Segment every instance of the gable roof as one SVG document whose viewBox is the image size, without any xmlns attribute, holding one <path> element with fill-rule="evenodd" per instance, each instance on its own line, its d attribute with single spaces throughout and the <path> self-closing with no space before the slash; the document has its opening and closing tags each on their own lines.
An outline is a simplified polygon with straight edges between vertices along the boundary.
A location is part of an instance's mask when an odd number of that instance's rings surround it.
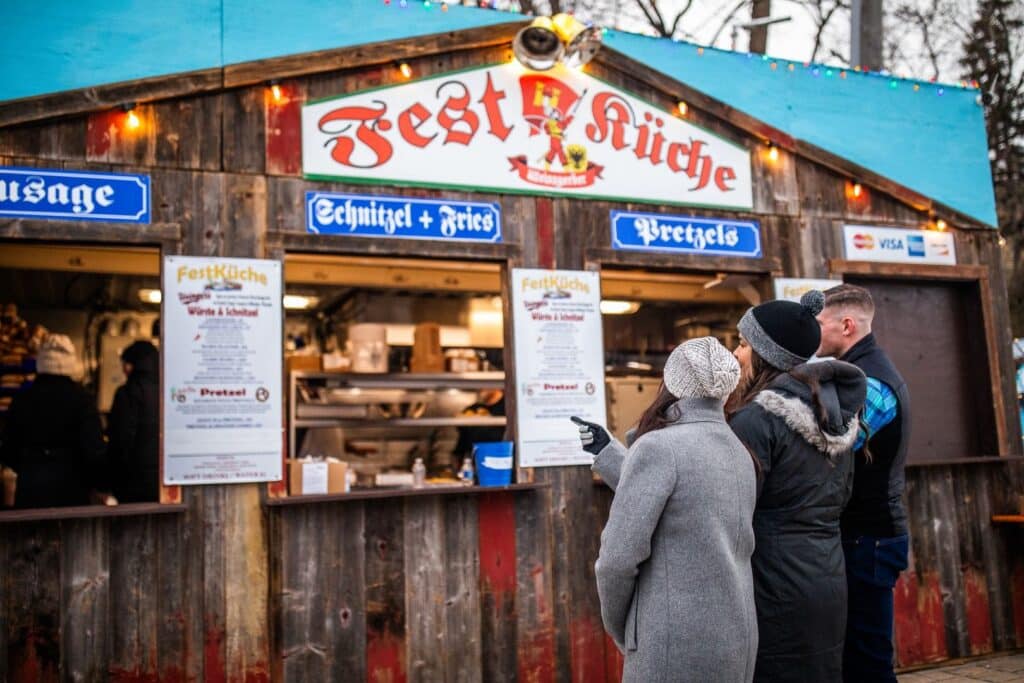
<svg viewBox="0 0 1024 683">
<path fill-rule="evenodd" d="M 111 3 L 95 0 L 63 0 L 44 4 L 19 3 L 7 9 L 5 39 L 0 44 L 0 111 L 5 102 L 189 72 L 223 68 L 254 61 L 502 24 L 522 17 L 501 12 L 416 0 L 354 0 L 350 2 L 247 0 L 182 0 L 172 3 L 125 2 Z M 791 136 L 856 164 L 991 226 L 997 224 L 983 113 L 975 90 L 889 78 L 817 65 L 792 64 L 786 61 L 609 30 L 604 41 L 614 50 Z"/>
</svg>

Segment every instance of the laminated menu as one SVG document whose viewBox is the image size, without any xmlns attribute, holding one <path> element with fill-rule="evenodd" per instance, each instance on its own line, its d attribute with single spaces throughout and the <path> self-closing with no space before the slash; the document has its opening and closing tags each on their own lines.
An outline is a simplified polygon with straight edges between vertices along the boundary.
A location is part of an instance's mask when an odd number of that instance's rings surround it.
<svg viewBox="0 0 1024 683">
<path fill-rule="evenodd" d="M 283 421 L 282 406 L 282 294 L 280 261 L 268 260 L 168 256 L 163 261 L 163 341 L 164 483 L 168 485 L 276 481 L 282 478 Z"/>
<path fill-rule="evenodd" d="M 517 432 L 519 444 L 519 466 L 526 467 L 592 464 L 593 456 L 582 450 L 578 429 L 569 419 L 574 415 L 599 424 L 606 424 L 603 339 L 600 306 L 600 280 L 597 272 L 512 269 L 512 300 L 515 343 L 517 407 Z"/>
</svg>

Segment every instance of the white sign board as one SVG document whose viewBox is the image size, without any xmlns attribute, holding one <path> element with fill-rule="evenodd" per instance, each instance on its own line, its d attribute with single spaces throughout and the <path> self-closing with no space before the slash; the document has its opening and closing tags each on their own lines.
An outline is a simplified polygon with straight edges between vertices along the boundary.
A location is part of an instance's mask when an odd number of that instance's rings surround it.
<svg viewBox="0 0 1024 683">
<path fill-rule="evenodd" d="M 775 299 L 780 299 L 798 302 L 805 293 L 811 290 L 818 290 L 823 292 L 828 289 L 843 284 L 842 280 L 797 278 L 774 278 L 774 285 Z"/>
<path fill-rule="evenodd" d="M 752 174 L 749 150 L 585 73 L 559 66 L 541 74 L 511 62 L 308 103 L 302 110 L 303 173 L 307 178 L 464 188 L 484 191 L 595 197 L 626 201 L 707 206 L 746 210 L 752 209 Z"/>
<path fill-rule="evenodd" d="M 266 260 L 168 256 L 163 262 L 163 342 L 164 484 L 174 485 L 276 481 L 282 479 L 282 297 L 280 261 Z"/>
<path fill-rule="evenodd" d="M 595 272 L 512 269 L 512 299 L 515 340 L 518 451 L 520 467 L 532 467 L 591 464 L 594 457 L 582 450 L 578 427 L 569 418 L 575 415 L 592 422 L 606 425 L 604 362 L 599 274 Z"/>
<path fill-rule="evenodd" d="M 898 263 L 914 263 L 956 265 L 955 241 L 952 233 L 945 232 L 853 225 L 844 225 L 844 240 L 846 257 L 850 260 Z"/>
</svg>

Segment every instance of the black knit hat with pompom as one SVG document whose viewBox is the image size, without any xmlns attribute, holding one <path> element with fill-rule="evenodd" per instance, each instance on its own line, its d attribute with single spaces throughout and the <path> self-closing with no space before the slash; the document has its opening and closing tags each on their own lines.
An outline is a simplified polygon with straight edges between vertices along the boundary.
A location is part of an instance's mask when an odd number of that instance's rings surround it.
<svg viewBox="0 0 1024 683">
<path fill-rule="evenodd" d="M 816 317 L 824 307 L 824 294 L 817 290 L 811 290 L 804 294 L 799 303 L 785 300 L 774 300 L 749 309 L 741 320 L 738 327 L 741 334 L 757 354 L 775 368 L 786 371 L 808 360 L 820 345 L 821 330 Z"/>
</svg>

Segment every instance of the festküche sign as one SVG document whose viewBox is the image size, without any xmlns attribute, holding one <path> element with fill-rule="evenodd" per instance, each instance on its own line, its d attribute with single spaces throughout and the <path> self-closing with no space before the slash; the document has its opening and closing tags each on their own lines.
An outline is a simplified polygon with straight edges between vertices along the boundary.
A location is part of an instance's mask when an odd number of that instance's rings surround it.
<svg viewBox="0 0 1024 683">
<path fill-rule="evenodd" d="M 759 225 L 757 221 L 743 221 L 620 211 L 612 210 L 610 214 L 611 238 L 612 248 L 620 250 L 660 251 L 706 255 L 760 258 L 762 253 Z"/>
<path fill-rule="evenodd" d="M 344 194 L 325 192 L 306 192 L 306 226 L 308 232 L 316 234 L 334 234 L 367 237 L 401 238 L 502 243 L 501 216 L 499 204 L 493 203 L 435 200 L 369 195 Z"/>
<path fill-rule="evenodd" d="M 302 110 L 303 174 L 310 179 L 339 179 L 365 183 L 464 188 L 485 191 L 574 196 L 743 209 L 752 207 L 752 175 L 749 151 L 743 146 L 712 133 L 587 74 L 560 66 L 540 74 L 511 62 L 308 103 Z"/>
<path fill-rule="evenodd" d="M 145 175 L 82 171 L 51 170 L 32 168 L 0 167 L 0 216 L 36 219 L 82 220 L 114 222 L 150 223 L 150 178 Z"/>
</svg>

